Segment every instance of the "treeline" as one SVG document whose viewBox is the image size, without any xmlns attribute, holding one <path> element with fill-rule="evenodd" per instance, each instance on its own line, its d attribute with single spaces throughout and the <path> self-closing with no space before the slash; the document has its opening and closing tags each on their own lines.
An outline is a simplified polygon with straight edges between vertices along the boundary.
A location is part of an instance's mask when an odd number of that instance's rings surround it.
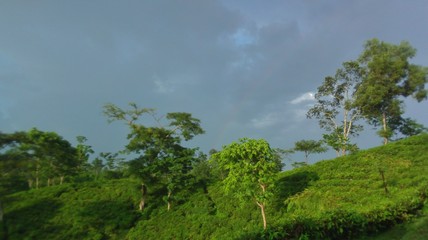
<svg viewBox="0 0 428 240">
<path fill-rule="evenodd" d="M 176 198 L 169 212 L 164 200 L 165 192 L 162 185 L 149 185 L 146 205 L 143 211 L 137 210 L 142 195 L 139 189 L 142 182 L 134 178 L 113 179 L 78 183 L 69 183 L 2 196 L 2 202 L 5 208 L 4 223 L 4 231 L 10 240 L 15 239 L 356 239 L 360 236 L 377 233 L 404 221 L 419 222 L 419 225 L 407 230 L 402 226 L 389 238 L 401 236 L 402 232 L 410 234 L 407 239 L 427 239 L 426 228 L 428 217 L 415 219 L 425 213 L 419 210 L 427 203 L 428 185 L 428 157 L 428 134 L 423 134 L 383 146 L 358 152 L 354 154 L 275 174 L 273 181 L 268 176 L 260 183 L 267 185 L 267 194 L 263 194 L 258 183 L 246 191 L 241 182 L 250 187 L 251 178 L 245 177 L 245 173 L 257 170 L 256 178 L 262 175 L 264 169 L 250 165 L 251 161 L 235 162 L 231 167 L 232 175 L 226 173 L 222 176 L 230 176 L 226 184 L 215 171 L 206 184 L 189 185 L 174 194 Z M 265 142 L 246 139 L 231 146 L 221 155 L 225 156 L 232 155 L 236 151 L 240 153 L 232 159 L 236 159 L 243 155 L 251 156 L 251 146 L 261 146 L 264 152 Z M 263 224 L 260 207 L 255 203 L 256 199 L 261 204 L 265 203 L 267 229 L 263 231 Z M 384 172 L 385 181 L 383 181 L 379 169 Z M 265 169 L 274 174 L 277 169 Z M 270 161 L 270 166 L 277 165 Z M 227 184 L 230 190 L 224 189 Z"/>
<path fill-rule="evenodd" d="M 96 179 L 102 175 L 111 176 L 117 176 L 122 166 L 119 161 L 118 153 L 100 153 L 98 157 L 89 162 L 90 154 L 94 153 L 91 146 L 85 145 L 86 138 L 82 136 L 77 137 L 78 146 L 72 146 L 72 144 L 61 136 L 54 132 L 46 132 L 34 128 L 27 131 L 20 131 L 13 133 L 0 133 L 0 169 L 1 179 L 0 183 L 2 193 L 27 189 L 30 189 L 61 184 L 65 181 L 81 181 L 85 179 Z"/>
</svg>

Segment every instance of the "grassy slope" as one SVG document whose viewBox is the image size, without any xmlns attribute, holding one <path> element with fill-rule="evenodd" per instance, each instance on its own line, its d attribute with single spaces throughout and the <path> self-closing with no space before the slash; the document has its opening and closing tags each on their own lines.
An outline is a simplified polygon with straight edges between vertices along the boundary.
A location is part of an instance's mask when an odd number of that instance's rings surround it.
<svg viewBox="0 0 428 240">
<path fill-rule="evenodd" d="M 14 194 L 4 197 L 5 216 L 9 239 L 252 239 L 256 239 L 262 236 L 262 224 L 258 209 L 254 203 L 239 204 L 232 198 L 223 193 L 219 183 L 214 184 L 205 189 L 199 187 L 188 199 L 173 206 L 173 210 L 168 212 L 160 196 L 149 199 L 147 209 L 142 213 L 135 211 L 139 198 L 138 181 L 125 179 L 81 184 L 69 184 Z M 371 232 L 380 231 L 394 224 L 410 219 L 424 203 L 428 192 L 428 135 L 421 135 L 395 143 L 361 152 L 354 155 L 327 161 L 323 161 L 313 165 L 281 173 L 278 177 L 276 197 L 268 207 L 268 223 L 272 227 L 265 237 L 277 238 L 306 236 L 312 239 L 318 238 L 322 239 L 333 238 L 344 239 Z M 393 236 L 403 235 L 403 239 L 414 239 L 415 235 L 426 236 L 419 239 L 428 239 L 425 226 L 428 221 L 426 217 L 414 219 L 412 223 L 398 227 L 392 232 Z M 385 193 L 383 182 L 379 170 L 384 171 L 389 193 Z"/>
<path fill-rule="evenodd" d="M 134 211 L 138 196 L 138 182 L 127 180 L 114 180 L 116 181 L 85 183 L 87 184 L 67 184 L 23 192 L 18 193 L 7 196 L 4 204 L 6 211 L 6 216 L 8 235 L 8 239 L 103 239 L 107 238 L 122 239 L 139 215 Z"/>
<path fill-rule="evenodd" d="M 373 236 L 369 236 L 363 237 L 359 240 L 424 240 L 428 239 L 428 205 L 425 205 L 424 209 L 420 212 L 418 217 L 409 221 L 405 223 L 399 224 L 388 230 L 379 234 Z"/>
<path fill-rule="evenodd" d="M 428 189 L 428 134 L 415 137 L 357 153 L 357 154 L 329 161 L 323 161 L 310 166 L 283 173 L 284 185 L 289 182 L 286 178 L 297 180 L 304 186 L 299 193 L 294 195 L 287 200 L 287 216 L 292 219 L 312 219 L 318 228 L 327 219 L 338 226 L 324 226 L 344 232 L 345 237 L 354 238 L 356 234 L 363 234 L 367 232 L 381 230 L 401 221 L 407 220 L 425 202 Z M 380 171 L 384 172 L 389 193 L 385 193 L 384 187 Z M 335 219 L 339 215 L 349 215 L 346 220 L 342 218 Z M 314 226 L 315 232 L 319 230 Z M 300 189 L 294 189 L 296 193 Z"/>
</svg>

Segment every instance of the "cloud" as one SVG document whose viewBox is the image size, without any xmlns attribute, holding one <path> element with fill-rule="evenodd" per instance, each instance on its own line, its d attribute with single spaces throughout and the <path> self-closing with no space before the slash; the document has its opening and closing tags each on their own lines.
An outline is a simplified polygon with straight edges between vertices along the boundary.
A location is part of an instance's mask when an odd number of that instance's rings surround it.
<svg viewBox="0 0 428 240">
<path fill-rule="evenodd" d="M 175 91 L 175 87 L 173 85 L 171 81 L 161 79 L 158 75 L 154 75 L 156 76 L 153 76 L 153 83 L 154 83 L 156 88 L 156 92 L 164 94 L 171 93 L 172 93 Z"/>
<path fill-rule="evenodd" d="M 265 107 L 263 113 L 259 114 L 258 117 L 252 118 L 249 125 L 257 129 L 265 129 L 269 128 L 276 129 L 282 129 L 286 126 L 292 125 L 295 126 L 300 125 L 306 118 L 307 109 L 313 105 L 308 104 L 304 105 L 292 104 L 291 106 L 288 104 L 284 104 L 285 100 L 281 100 L 273 104 L 271 104 Z M 293 100 L 294 101 L 299 103 L 312 100 L 311 93 L 306 93 Z"/>
<path fill-rule="evenodd" d="M 294 99 L 289 102 L 292 104 L 299 104 L 303 102 L 311 101 L 315 100 L 315 96 L 313 92 L 307 92 Z"/>
<path fill-rule="evenodd" d="M 255 128 L 260 129 L 270 127 L 276 124 L 281 120 L 280 116 L 276 112 L 272 112 L 265 115 L 260 118 L 255 118 L 251 119 L 251 126 Z"/>
<path fill-rule="evenodd" d="M 237 0 L 201 1 L 92 1 L 39 1 L 24 5 L 11 0 L 0 8 L 0 28 L 5 33 L 0 38 L 0 123 L 2 131 L 25 130 L 34 126 L 43 130 L 56 131 L 69 140 L 78 135 L 86 135 L 97 151 L 114 151 L 125 145 L 127 129 L 120 124 L 107 125 L 101 110 L 103 103 L 110 102 L 124 106 L 131 101 L 165 112 L 183 111 L 191 113 L 200 120 L 207 134 L 194 139 L 195 144 L 204 151 L 244 136 L 258 136 L 283 147 L 297 138 L 314 137 L 320 130 L 315 120 L 305 119 L 305 112 L 314 102 L 312 89 L 316 89 L 325 77 L 335 72 L 342 62 L 357 58 L 365 41 L 375 36 L 385 41 L 396 43 L 406 39 L 419 51 L 414 62 L 422 65 L 428 61 L 427 33 L 414 30 L 424 28 L 423 19 L 428 2 L 424 0 L 416 0 L 410 4 L 381 0 L 374 4 L 369 0 L 355 2 L 334 0 L 327 3 L 295 0 L 289 1 L 272 1 L 271 5 L 260 1 Z M 427 125 L 426 114 L 419 113 L 428 103 L 424 102 L 418 105 L 408 104 L 409 117 L 416 116 L 418 121 Z M 116 135 L 126 136 L 120 141 Z"/>
<path fill-rule="evenodd" d="M 240 47 L 244 47 L 250 45 L 252 45 L 256 43 L 256 40 L 254 36 L 247 30 L 243 28 L 239 28 L 232 36 L 232 39 L 236 46 Z"/>
</svg>

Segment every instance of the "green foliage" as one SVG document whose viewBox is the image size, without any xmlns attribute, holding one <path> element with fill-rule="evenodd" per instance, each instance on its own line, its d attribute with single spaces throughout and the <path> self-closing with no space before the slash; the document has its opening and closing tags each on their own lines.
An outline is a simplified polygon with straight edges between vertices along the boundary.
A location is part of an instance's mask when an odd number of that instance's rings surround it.
<svg viewBox="0 0 428 240">
<path fill-rule="evenodd" d="M 191 169 L 195 160 L 195 154 L 197 149 L 193 149 L 182 146 L 182 140 L 187 141 L 204 132 L 200 125 L 200 120 L 193 118 L 191 114 L 181 112 L 169 113 L 165 116 L 169 124 L 163 125 L 161 121 L 163 119 L 157 117 L 154 109 L 144 108 L 140 108 L 134 103 L 129 104 L 131 109 L 124 110 L 112 104 L 108 104 L 104 106 L 104 112 L 110 122 L 117 120 L 124 121 L 130 127 L 130 132 L 128 135 L 129 142 L 126 146 L 126 151 L 139 155 L 128 163 L 128 169 L 131 174 L 140 177 L 144 184 L 162 184 L 167 191 L 163 199 L 167 204 L 169 210 L 173 201 L 176 200 L 174 194 L 186 187 L 189 181 Z M 155 126 L 149 126 L 140 119 L 143 114 L 149 114 L 155 122 Z"/>
<path fill-rule="evenodd" d="M 322 153 L 327 151 L 327 148 L 323 146 L 323 142 L 322 141 L 310 140 L 302 140 L 295 142 L 295 145 L 294 150 L 304 152 L 305 156 L 305 162 L 308 163 L 308 157 L 310 154 L 317 153 Z"/>
<path fill-rule="evenodd" d="M 212 157 L 217 160 L 222 168 L 228 172 L 227 176 L 224 180 L 225 190 L 229 192 L 233 192 L 243 198 L 250 197 L 250 198 L 263 195 L 260 185 L 273 185 L 273 181 L 275 174 L 278 170 L 277 162 L 274 159 L 274 154 L 268 143 L 264 140 L 245 139 L 245 138 L 226 146 Z M 244 189 L 246 191 L 235 191 Z"/>
<path fill-rule="evenodd" d="M 88 167 L 88 163 L 90 155 L 91 154 L 95 153 L 94 152 L 91 146 L 85 144 L 85 143 L 87 140 L 87 138 L 83 136 L 77 136 L 76 139 L 78 143 L 76 147 L 77 155 L 77 160 L 80 162 L 78 163 L 81 171 L 85 169 L 82 169 Z"/>
<path fill-rule="evenodd" d="M 284 221 L 282 224 L 287 232 L 296 237 L 305 234 L 311 239 L 348 239 L 363 234 L 381 231 L 401 222 L 409 220 L 415 212 L 422 207 L 426 199 L 428 183 L 428 164 L 427 160 L 428 146 L 428 135 L 421 135 L 416 137 L 403 140 L 384 147 L 363 151 L 331 161 L 322 161 L 311 166 L 307 166 L 288 172 L 283 173 L 283 177 L 291 177 L 297 174 L 304 175 L 310 173 L 316 176 L 303 184 L 308 186 L 290 197 L 284 198 L 288 216 L 291 222 Z M 385 193 L 382 177 L 379 173 L 379 168 L 384 171 L 385 179 L 388 184 L 388 194 Z"/>
<path fill-rule="evenodd" d="M 360 240 L 423 240 L 428 239 L 428 206 L 425 205 L 424 209 L 417 213 L 417 218 L 410 219 L 409 221 L 401 224 L 399 224 L 388 230 L 380 234 L 376 235 L 371 235 L 360 238 Z"/>
<path fill-rule="evenodd" d="M 424 132 L 428 132 L 428 128 L 417 122 L 413 119 L 409 118 L 404 118 L 400 117 L 395 120 L 390 122 L 390 125 L 392 125 L 391 129 L 398 129 L 399 132 L 406 137 L 420 134 Z"/>
<path fill-rule="evenodd" d="M 355 104 L 355 94 L 361 82 L 362 70 L 358 62 L 352 61 L 342 63 L 342 68 L 337 70 L 335 76 L 327 76 L 322 84 L 315 95 L 316 104 L 307 112 L 307 118 L 315 118 L 319 120 L 319 124 L 321 128 L 325 129 L 328 133 L 324 135 L 327 144 L 333 148 L 340 155 L 345 155 L 349 149 L 350 143 L 350 137 L 358 134 L 358 132 L 363 130 L 362 126 L 355 123 L 362 117 L 361 113 Z"/>
<path fill-rule="evenodd" d="M 100 182 L 95 182 L 80 184 L 66 184 L 40 189 L 35 189 L 30 191 L 13 194 L 6 197 L 4 202 L 5 210 L 5 219 L 7 223 L 8 235 L 8 239 L 123 239 L 127 229 L 131 228 L 138 219 L 140 215 L 134 210 L 138 200 L 137 189 L 138 182 L 129 180 L 113 180 L 104 183 Z"/>
<path fill-rule="evenodd" d="M 376 126 L 381 125 L 383 130 L 379 132 L 380 136 L 384 138 L 386 144 L 389 137 L 398 130 L 400 130 L 399 126 L 406 123 L 401 121 L 397 126 L 397 119 L 400 119 L 404 111 L 402 97 L 406 97 L 411 96 L 419 102 L 427 98 L 427 91 L 424 86 L 428 81 L 428 68 L 409 63 L 409 59 L 415 57 L 416 51 L 409 43 L 404 41 L 397 45 L 390 44 L 376 39 L 372 39 L 366 42 L 364 52 L 359 56 L 359 61 L 363 68 L 363 81 L 359 86 L 356 95 L 355 103 L 358 108 L 366 119 L 372 124 Z"/>
<path fill-rule="evenodd" d="M 66 176 L 72 176 L 77 173 L 79 165 L 76 149 L 66 140 L 54 132 L 44 132 L 34 128 L 26 132 L 18 132 L 10 134 L 2 134 L 2 146 L 6 149 L 0 153 L 1 174 L 2 178 L 1 184 L 4 190 L 15 184 L 21 185 L 23 181 L 27 182 L 29 188 L 37 188 L 43 186 L 48 186 L 60 183 L 61 184 Z"/>
<path fill-rule="evenodd" d="M 342 128 L 339 128 L 334 131 L 328 134 L 323 134 L 323 141 L 334 150 L 336 151 L 338 157 L 339 156 L 344 155 L 348 152 L 352 153 L 357 151 L 359 147 L 355 144 L 351 143 L 349 138 L 348 137 L 344 137 Z"/>
<path fill-rule="evenodd" d="M 217 160 L 221 169 L 229 172 L 223 181 L 226 192 L 231 192 L 242 201 L 253 198 L 261 209 L 264 223 L 264 227 L 266 230 L 265 206 L 272 195 L 271 188 L 273 187 L 276 173 L 280 171 L 280 168 L 277 156 L 266 141 L 262 139 L 258 140 L 244 138 L 236 142 L 224 147 L 221 151 L 213 155 L 213 158 Z"/>
<path fill-rule="evenodd" d="M 178 190 L 175 195 L 178 204 L 169 211 L 164 207 L 163 197 L 167 191 L 162 184 L 153 184 L 148 189 L 149 193 L 147 205 L 143 212 L 135 211 L 141 196 L 140 190 L 141 182 L 135 179 L 103 180 L 62 185 L 30 190 L 2 196 L 2 202 L 5 212 L 4 219 L 9 239 L 269 239 L 356 239 L 363 236 L 370 239 L 426 239 L 428 180 L 428 134 L 422 134 L 380 147 L 355 153 L 347 156 L 302 167 L 274 175 L 274 182 L 265 213 L 269 216 L 269 226 L 265 231 L 260 228 L 260 210 L 253 201 L 238 202 L 234 191 L 227 193 L 221 181 L 207 181 L 205 186 L 197 184 Z M 389 192 L 385 193 L 379 169 L 383 170 Z M 385 233 L 377 238 L 372 237 L 397 225 L 395 229 Z M 242 177 L 236 181 L 251 179 Z M 248 156 L 252 151 L 244 151 Z"/>
</svg>

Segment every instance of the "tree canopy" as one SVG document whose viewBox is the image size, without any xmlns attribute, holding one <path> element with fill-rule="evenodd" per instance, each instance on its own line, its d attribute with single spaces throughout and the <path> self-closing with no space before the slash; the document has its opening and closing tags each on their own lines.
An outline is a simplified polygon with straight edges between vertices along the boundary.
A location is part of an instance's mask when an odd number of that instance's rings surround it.
<svg viewBox="0 0 428 240">
<path fill-rule="evenodd" d="M 280 171 L 280 167 L 275 153 L 270 147 L 267 141 L 262 139 L 259 140 L 243 138 L 238 141 L 224 147 L 221 151 L 214 154 L 212 158 L 216 159 L 221 168 L 228 172 L 227 176 L 223 179 L 224 189 L 228 192 L 232 192 L 234 196 L 243 201 L 247 199 L 254 199 L 261 211 L 264 229 L 268 226 L 265 213 L 265 208 L 268 201 L 272 194 L 271 190 L 274 184 L 276 173 Z"/>
<path fill-rule="evenodd" d="M 130 109 L 124 110 L 112 104 L 108 104 L 104 106 L 104 112 L 110 122 L 117 120 L 124 121 L 130 128 L 130 132 L 128 136 L 129 143 L 125 146 L 128 152 L 137 154 L 138 156 L 129 162 L 129 171 L 143 180 L 143 185 L 154 183 L 160 183 L 165 187 L 166 193 L 165 199 L 169 211 L 175 193 L 184 187 L 191 171 L 197 149 L 182 146 L 182 141 L 187 141 L 204 132 L 200 125 L 200 120 L 192 117 L 192 114 L 181 112 L 167 113 L 166 118 L 167 124 L 163 124 L 163 118 L 157 117 L 154 109 L 148 108 L 140 108 L 134 103 L 129 103 Z M 149 115 L 154 122 L 153 127 L 142 122 L 141 115 Z M 144 205 L 144 198 L 139 206 Z"/>
<path fill-rule="evenodd" d="M 366 42 L 364 51 L 360 56 L 358 61 L 363 68 L 363 80 L 357 89 L 355 104 L 369 123 L 383 128 L 378 133 L 384 140 L 385 145 L 395 132 L 400 130 L 400 125 L 407 123 L 399 120 L 404 112 L 403 102 L 403 98 L 411 96 L 419 102 L 427 98 L 427 91 L 424 87 L 428 81 L 428 68 L 410 63 L 410 59 L 414 57 L 416 53 L 416 49 L 411 46 L 408 42 L 404 41 L 397 45 L 384 42 L 377 39 L 371 39 Z M 399 124 L 393 124 L 394 122 Z"/>
<path fill-rule="evenodd" d="M 344 62 L 342 67 L 336 71 L 336 75 L 326 77 L 322 85 L 318 87 L 318 91 L 315 95 L 316 104 L 308 111 L 307 118 L 315 118 L 319 120 L 319 124 L 321 128 L 325 129 L 328 133 L 324 135 L 325 142 L 336 151 L 338 155 L 345 155 L 347 151 L 355 147 L 350 142 L 350 137 L 358 134 L 362 129 L 363 126 L 355 123 L 361 118 L 360 110 L 355 105 L 355 93 L 361 81 L 361 69 L 358 63 L 354 61 Z"/>
<path fill-rule="evenodd" d="M 61 184 L 64 180 L 65 176 L 71 176 L 76 174 L 79 167 L 80 163 L 77 157 L 77 150 L 69 142 L 55 132 L 47 132 L 41 131 L 35 128 L 33 128 L 26 132 L 17 132 L 9 134 L 1 134 L 1 140 L 4 151 L 0 154 L 0 158 L 2 167 L 2 178 L 17 181 L 15 180 L 26 179 L 29 188 L 38 188 L 43 185 L 48 186 L 54 184 L 56 179 Z"/>
<path fill-rule="evenodd" d="M 327 148 L 324 146 L 322 141 L 310 140 L 301 140 L 296 142 L 295 141 L 295 145 L 294 150 L 304 152 L 305 156 L 305 163 L 308 164 L 308 157 L 310 154 L 317 153 L 322 153 L 327 151 Z"/>
</svg>

